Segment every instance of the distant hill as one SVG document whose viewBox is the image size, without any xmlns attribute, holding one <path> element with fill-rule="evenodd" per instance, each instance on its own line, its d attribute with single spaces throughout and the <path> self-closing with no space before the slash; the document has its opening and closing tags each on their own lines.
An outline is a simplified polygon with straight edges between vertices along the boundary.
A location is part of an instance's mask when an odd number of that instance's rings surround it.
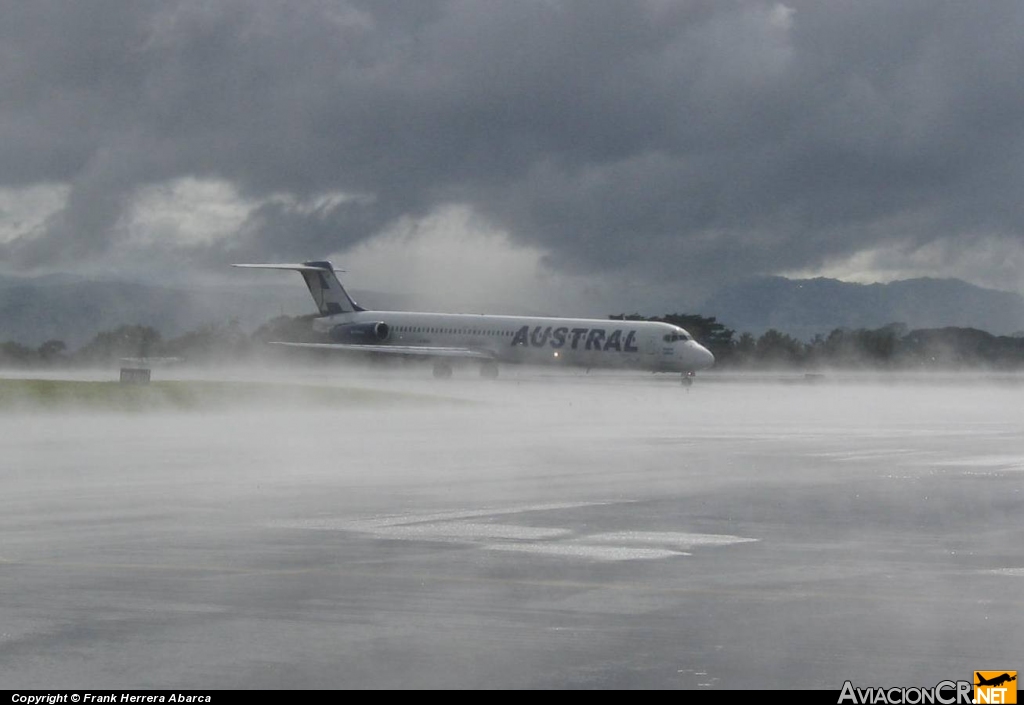
<svg viewBox="0 0 1024 705">
<path fill-rule="evenodd" d="M 153 326 L 167 339 L 208 324 L 220 324 L 235 320 L 248 332 L 279 314 L 295 315 L 315 312 L 309 293 L 299 284 L 252 287 L 201 287 L 188 290 L 116 281 L 90 281 L 64 274 L 30 278 L 0 277 L 0 342 L 13 341 L 34 347 L 49 339 L 63 340 L 72 350 L 83 345 L 99 332 L 127 324 Z M 366 304 L 381 308 L 402 307 L 399 299 L 369 292 L 353 292 L 353 296 Z"/>
<path fill-rule="evenodd" d="M 205 325 L 236 320 L 248 332 L 279 314 L 295 315 L 314 312 L 307 290 L 293 281 L 258 286 L 177 288 L 113 281 L 92 281 L 65 274 L 30 278 L 0 277 L 0 342 L 13 341 L 34 347 L 49 339 L 63 340 L 72 350 L 86 343 L 98 332 L 127 324 L 153 325 L 166 339 Z M 790 280 L 779 276 L 752 279 L 718 291 L 701 308 L 701 314 L 713 316 L 733 330 L 759 335 L 772 327 L 804 340 L 837 328 L 876 328 L 899 321 L 913 328 L 972 327 L 1005 336 L 1024 331 L 1024 296 L 982 288 L 954 279 L 917 279 L 865 286 L 831 279 Z M 407 296 L 353 290 L 353 297 L 366 307 L 387 310 L 417 310 Z"/>
<path fill-rule="evenodd" d="M 1010 335 L 1024 330 L 1024 297 L 1014 293 L 982 288 L 956 279 L 923 278 L 867 285 L 824 278 L 793 280 L 782 277 L 764 277 L 750 280 L 720 290 L 705 302 L 701 312 L 714 316 L 728 327 L 758 335 L 769 329 L 774 328 L 807 341 L 817 333 L 826 334 L 836 328 L 877 328 L 893 322 L 905 323 L 911 328 L 971 327 L 1000 335 Z"/>
</svg>

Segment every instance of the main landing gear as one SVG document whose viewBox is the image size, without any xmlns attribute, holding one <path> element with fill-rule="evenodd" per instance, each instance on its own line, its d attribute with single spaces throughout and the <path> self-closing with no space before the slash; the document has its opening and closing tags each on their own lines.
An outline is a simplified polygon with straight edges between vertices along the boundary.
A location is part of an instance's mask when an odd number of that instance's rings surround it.
<svg viewBox="0 0 1024 705">
<path fill-rule="evenodd" d="M 442 360 L 434 361 L 433 368 L 433 376 L 438 379 L 448 379 L 452 377 L 453 373 L 453 367 L 449 362 Z M 497 378 L 499 374 L 499 367 L 497 363 L 493 362 L 485 362 L 481 365 L 480 374 L 482 378 L 492 380 Z"/>
</svg>

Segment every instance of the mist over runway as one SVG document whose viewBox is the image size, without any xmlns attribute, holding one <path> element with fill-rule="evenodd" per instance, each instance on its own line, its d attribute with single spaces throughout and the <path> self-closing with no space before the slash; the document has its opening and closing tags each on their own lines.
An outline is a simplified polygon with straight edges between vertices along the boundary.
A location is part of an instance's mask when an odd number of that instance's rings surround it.
<svg viewBox="0 0 1024 705">
<path fill-rule="evenodd" d="M 704 375 L 688 393 L 674 377 L 633 374 L 565 374 L 512 368 L 491 382 L 464 373 L 446 381 L 430 379 L 428 368 L 386 369 L 296 371 L 275 380 L 360 394 L 351 404 L 309 406 L 270 398 L 190 411 L 146 410 L 137 413 L 26 411 L 1 413 L 0 661 L 9 688 L 604 688 L 822 688 L 933 685 L 942 679 L 967 679 L 975 669 L 1017 668 L 1024 649 L 1024 430 L 1019 412 L 1024 388 L 1004 380 L 963 384 L 868 380 L 862 383 L 773 384 Z M 157 372 L 153 375 L 235 381 L 263 379 L 262 372 Z"/>
</svg>

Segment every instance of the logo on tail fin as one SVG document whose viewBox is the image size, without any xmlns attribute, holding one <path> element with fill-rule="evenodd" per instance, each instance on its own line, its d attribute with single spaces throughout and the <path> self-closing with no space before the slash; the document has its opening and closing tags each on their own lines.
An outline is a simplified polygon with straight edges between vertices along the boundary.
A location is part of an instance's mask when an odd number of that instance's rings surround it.
<svg viewBox="0 0 1024 705">
<path fill-rule="evenodd" d="M 322 315 L 332 315 L 364 310 L 347 293 L 336 276 L 335 271 L 331 263 L 326 261 L 313 261 L 303 263 L 309 269 L 304 269 L 300 272 L 304 279 L 310 292 Z"/>
</svg>

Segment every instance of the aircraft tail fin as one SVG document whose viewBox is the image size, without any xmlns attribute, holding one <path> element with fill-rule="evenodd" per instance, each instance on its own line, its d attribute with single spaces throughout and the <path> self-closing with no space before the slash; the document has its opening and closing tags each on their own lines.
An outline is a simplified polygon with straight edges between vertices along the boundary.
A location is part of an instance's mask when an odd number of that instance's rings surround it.
<svg viewBox="0 0 1024 705">
<path fill-rule="evenodd" d="M 365 310 L 350 297 L 336 276 L 336 271 L 329 261 L 312 261 L 296 264 L 235 264 L 231 266 L 242 268 L 290 270 L 300 272 L 321 315 L 325 316 Z"/>
</svg>

